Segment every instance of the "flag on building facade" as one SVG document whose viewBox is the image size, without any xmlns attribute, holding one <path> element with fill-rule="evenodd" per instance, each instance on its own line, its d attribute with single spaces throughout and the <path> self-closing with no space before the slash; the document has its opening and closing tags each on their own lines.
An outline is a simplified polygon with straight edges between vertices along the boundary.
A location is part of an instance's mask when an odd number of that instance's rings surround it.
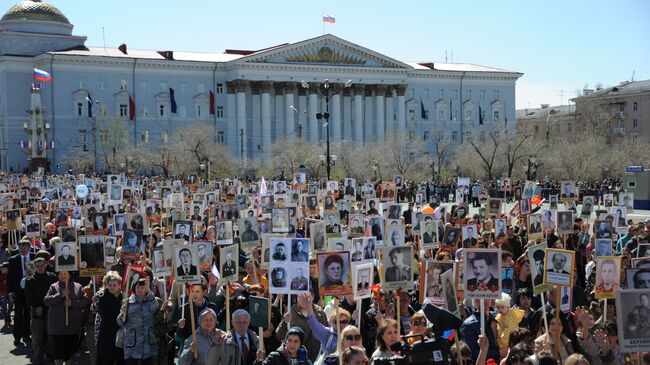
<svg viewBox="0 0 650 365">
<path fill-rule="evenodd" d="M 135 120 L 136 106 L 134 100 L 132 96 L 129 96 L 129 118 L 131 121 Z"/>
<path fill-rule="evenodd" d="M 323 22 L 326 23 L 335 23 L 335 18 L 333 16 L 326 14 L 327 15 L 323 15 Z"/>
<path fill-rule="evenodd" d="M 48 82 L 52 81 L 52 77 L 51 74 L 45 71 L 35 68 L 33 69 L 34 73 L 34 79 L 40 81 Z"/>
<path fill-rule="evenodd" d="M 169 88 L 170 101 L 171 107 L 171 113 L 177 114 L 177 104 L 175 98 L 175 92 L 173 88 Z"/>
<path fill-rule="evenodd" d="M 450 100 L 449 111 L 449 120 L 451 121 L 453 120 L 452 105 L 452 100 Z"/>
<path fill-rule="evenodd" d="M 86 98 L 87 104 L 88 117 L 91 118 L 93 117 L 93 112 L 92 108 L 93 106 L 93 102 L 90 94 L 88 94 Z"/>
<path fill-rule="evenodd" d="M 210 114 L 211 115 L 215 115 L 215 97 L 213 91 L 211 90 L 209 94 L 210 110 L 209 108 Z"/>
<path fill-rule="evenodd" d="M 479 124 L 482 125 L 483 125 L 483 115 L 481 106 L 479 104 Z"/>
<path fill-rule="evenodd" d="M 428 120 L 428 111 L 425 110 L 424 105 L 422 99 L 421 100 L 421 119 L 424 120 Z"/>
</svg>

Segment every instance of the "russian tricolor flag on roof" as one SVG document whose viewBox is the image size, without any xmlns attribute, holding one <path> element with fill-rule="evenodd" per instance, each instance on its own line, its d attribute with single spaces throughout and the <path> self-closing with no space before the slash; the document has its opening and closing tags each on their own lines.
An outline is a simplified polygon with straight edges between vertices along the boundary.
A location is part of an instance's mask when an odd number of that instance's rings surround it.
<svg viewBox="0 0 650 365">
<path fill-rule="evenodd" d="M 323 22 L 326 23 L 335 23 L 335 18 L 333 16 L 329 15 L 323 15 Z"/>
<path fill-rule="evenodd" d="M 48 82 L 52 81 L 52 77 L 48 72 L 35 68 L 34 69 L 34 79 L 40 81 Z"/>
</svg>

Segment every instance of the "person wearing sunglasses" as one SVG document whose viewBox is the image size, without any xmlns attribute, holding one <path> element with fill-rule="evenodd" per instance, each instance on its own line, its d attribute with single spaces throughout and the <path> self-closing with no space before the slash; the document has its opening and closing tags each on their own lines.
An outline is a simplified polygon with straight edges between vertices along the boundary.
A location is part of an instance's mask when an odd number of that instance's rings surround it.
<svg viewBox="0 0 650 365">
<path fill-rule="evenodd" d="M 425 339 L 429 338 L 431 337 L 431 333 L 427 325 L 428 324 L 425 315 L 421 312 L 417 312 L 410 318 L 410 330 L 407 334 L 407 336 L 416 335 L 424 335 Z M 414 343 L 420 339 L 420 337 L 409 337 L 406 341 L 410 344 Z"/>
<path fill-rule="evenodd" d="M 348 349 L 352 347 L 363 350 L 361 352 L 365 352 L 362 345 L 362 337 L 360 331 L 357 327 L 352 325 L 348 325 L 341 331 L 340 346 L 340 353 L 336 352 L 326 357 L 324 361 L 324 365 L 338 365 L 340 355 L 345 353 L 343 352 Z M 364 356 L 365 359 L 365 353 Z"/>
</svg>

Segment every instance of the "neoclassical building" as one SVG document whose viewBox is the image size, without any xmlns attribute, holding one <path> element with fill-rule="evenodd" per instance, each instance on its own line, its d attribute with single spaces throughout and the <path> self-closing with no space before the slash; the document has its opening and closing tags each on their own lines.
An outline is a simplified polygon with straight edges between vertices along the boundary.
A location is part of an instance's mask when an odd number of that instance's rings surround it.
<svg viewBox="0 0 650 365">
<path fill-rule="evenodd" d="M 138 145 L 167 143 L 173 139 L 175 130 L 196 121 L 214 125 L 216 142 L 225 144 L 234 158 L 263 159 L 275 141 L 298 138 L 317 144 L 326 141 L 326 130 L 316 114 L 329 111 L 331 141 L 349 140 L 360 145 L 370 144 L 396 131 L 425 141 L 431 152 L 440 137 L 459 145 L 471 134 L 480 136 L 494 129 L 515 129 L 515 84 L 521 73 L 470 64 L 400 61 L 329 34 L 290 44 L 284 44 L 257 51 L 227 50 L 223 53 L 134 50 L 123 44 L 117 49 L 85 46 L 86 37 L 72 35 L 73 26 L 61 12 L 50 4 L 39 1 L 23 1 L 9 9 L 0 21 L 0 170 L 23 170 L 27 165 L 27 156 L 22 149 L 29 137 L 25 131 L 25 123 L 29 122 L 34 67 L 51 73 L 53 82 L 40 84 L 43 123 L 47 123 L 48 156 L 52 169 L 67 156 L 92 146 L 96 139 L 106 138 L 106 120 L 124 118 L 129 130 L 128 137 Z"/>
</svg>

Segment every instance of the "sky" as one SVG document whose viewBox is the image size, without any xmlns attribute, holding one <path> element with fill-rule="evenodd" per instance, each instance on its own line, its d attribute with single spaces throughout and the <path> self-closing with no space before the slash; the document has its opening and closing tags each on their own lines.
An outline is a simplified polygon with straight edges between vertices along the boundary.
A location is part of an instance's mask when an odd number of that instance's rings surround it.
<svg viewBox="0 0 650 365">
<path fill-rule="evenodd" d="M 260 49 L 284 43 L 292 43 L 323 35 L 322 14 L 334 16 L 337 23 L 324 25 L 326 32 L 401 61 L 434 62 L 452 62 L 477 64 L 524 73 L 515 86 L 517 109 L 538 107 L 542 104 L 563 105 L 586 85 L 612 86 L 632 78 L 639 80 L 650 78 L 650 0 L 563 0 L 529 1 L 525 0 L 387 1 L 344 0 L 206 1 L 166 0 L 47 0 L 62 11 L 75 26 L 74 34 L 88 36 L 87 46 L 104 46 L 113 48 L 124 42 L 132 49 L 140 49 L 209 52 L 222 52 L 226 49 Z M 4 12 L 19 0 L 0 0 L 0 11 Z"/>
</svg>

